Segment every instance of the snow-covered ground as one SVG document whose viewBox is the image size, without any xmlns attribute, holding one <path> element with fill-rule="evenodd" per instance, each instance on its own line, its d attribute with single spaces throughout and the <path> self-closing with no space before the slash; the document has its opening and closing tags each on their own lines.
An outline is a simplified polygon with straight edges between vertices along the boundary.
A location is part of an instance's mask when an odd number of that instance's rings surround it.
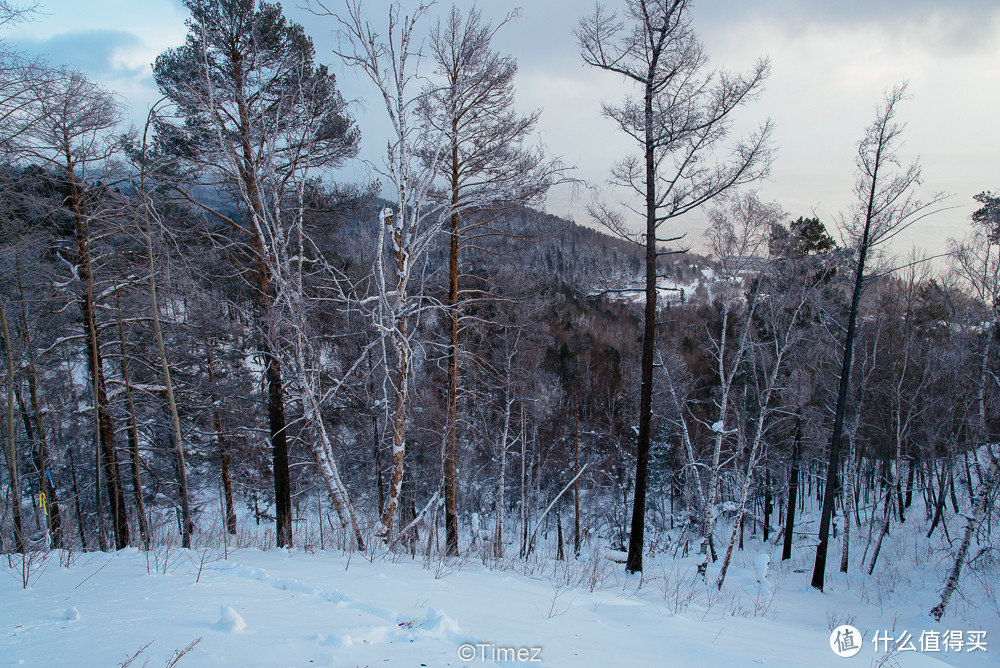
<svg viewBox="0 0 1000 668">
<path fill-rule="evenodd" d="M 677 303 L 683 294 L 685 300 L 691 300 L 696 294 L 699 288 L 704 286 L 706 298 L 710 301 L 713 297 L 715 286 L 719 285 L 722 281 L 711 267 L 691 267 L 699 273 L 687 282 L 681 282 L 662 276 L 657 280 L 657 290 L 658 300 L 662 305 L 668 303 Z M 640 278 L 634 278 L 630 283 L 635 289 L 618 289 L 610 294 L 599 291 L 594 294 L 607 294 L 611 300 L 641 304 L 645 304 L 645 292 Z"/>
<path fill-rule="evenodd" d="M 181 549 L 162 546 L 145 553 L 130 548 L 117 554 L 53 552 L 33 559 L 27 581 L 20 556 L 3 557 L 0 576 L 0 665 L 55 666 L 164 666 L 194 642 L 177 666 L 622 666 L 977 666 L 1000 665 L 1000 589 L 986 571 L 969 571 L 944 620 L 936 625 L 925 612 L 936 602 L 947 553 L 926 551 L 913 529 L 896 531 L 888 540 L 874 576 L 838 573 L 833 558 L 825 594 L 808 587 L 812 550 L 802 546 L 793 560 L 781 563 L 780 547 L 753 540 L 739 553 L 721 592 L 696 579 L 695 557 L 677 558 L 668 551 L 647 558 L 643 576 L 626 576 L 616 554 L 588 548 L 578 561 L 556 562 L 549 553 L 524 561 L 514 558 L 488 568 L 477 558 L 429 561 L 404 555 L 347 553 L 333 550 Z M 839 658 L 830 647 L 831 629 L 849 623 L 865 635 L 861 651 L 852 658 Z M 921 637 L 928 648 L 936 632 L 955 631 L 964 643 L 960 651 L 921 651 Z M 970 632 L 985 631 L 986 650 L 969 650 Z M 905 648 L 908 633 L 915 651 L 893 651 L 898 638 Z M 895 640 L 871 642 L 875 634 Z"/>
</svg>

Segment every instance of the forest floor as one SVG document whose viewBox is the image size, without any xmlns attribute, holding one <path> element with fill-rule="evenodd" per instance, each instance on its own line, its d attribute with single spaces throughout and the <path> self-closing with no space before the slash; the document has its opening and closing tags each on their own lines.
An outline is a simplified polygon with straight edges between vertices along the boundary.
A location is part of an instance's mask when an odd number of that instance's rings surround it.
<svg viewBox="0 0 1000 668">
<path fill-rule="evenodd" d="M 720 592 L 714 585 L 719 567 L 710 568 L 708 587 L 696 577 L 696 557 L 677 557 L 667 551 L 646 558 L 643 575 L 627 576 L 616 552 L 585 548 L 579 559 L 556 561 L 549 544 L 525 561 L 515 557 L 485 566 L 481 558 L 443 559 L 298 548 L 289 550 L 223 547 L 127 549 L 115 554 L 54 552 L 3 556 L 0 566 L 0 665 L 67 666 L 181 666 L 603 666 L 1000 666 L 1000 583 L 996 566 L 972 565 L 941 623 L 935 623 L 926 612 L 937 602 L 949 553 L 929 547 L 917 522 L 909 522 L 889 536 L 872 577 L 858 563 L 847 576 L 838 572 L 839 554 L 831 556 L 825 593 L 808 586 L 814 550 L 798 545 L 793 560 L 779 562 L 781 546 L 748 537 Z M 831 648 L 831 630 L 842 624 L 852 624 L 864 637 L 859 654 L 841 659 Z M 762 583 L 757 580 L 768 557 L 772 560 Z"/>
</svg>

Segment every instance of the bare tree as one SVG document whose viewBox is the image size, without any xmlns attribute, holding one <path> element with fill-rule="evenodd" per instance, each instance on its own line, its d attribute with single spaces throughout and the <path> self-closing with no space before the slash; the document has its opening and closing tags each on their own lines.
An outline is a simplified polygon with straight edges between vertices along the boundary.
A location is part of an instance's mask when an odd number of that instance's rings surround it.
<svg viewBox="0 0 1000 668">
<path fill-rule="evenodd" d="M 657 270 L 658 244 L 679 241 L 680 235 L 660 236 L 662 224 L 697 208 L 735 186 L 755 181 L 767 173 L 771 159 L 769 121 L 746 139 L 731 146 L 730 159 L 716 159 L 729 137 L 732 113 L 758 94 L 768 73 L 768 62 L 762 59 L 745 75 L 709 70 L 707 58 L 691 28 L 689 17 L 690 0 L 626 0 L 623 19 L 598 4 L 593 14 L 581 20 L 575 32 L 586 64 L 620 75 L 636 89 L 642 99 L 627 97 L 620 106 L 605 104 L 602 111 L 639 145 L 640 153 L 626 158 L 612 168 L 611 182 L 644 202 L 643 210 L 626 204 L 625 208 L 644 219 L 644 233 L 636 236 L 627 230 L 625 213 L 605 205 L 595 205 L 591 211 L 600 222 L 645 249 L 645 297 L 636 475 L 630 539 L 626 571 L 641 571 L 652 413 L 653 377 L 657 310 Z"/>
<path fill-rule="evenodd" d="M 952 596 L 957 588 L 962 569 L 966 561 L 973 538 L 988 510 L 990 498 L 998 483 L 998 474 L 1000 470 L 994 450 L 996 444 L 989 444 L 988 448 L 991 460 L 986 474 L 981 481 L 979 489 L 975 497 L 971 515 L 968 517 L 962 539 L 953 564 L 948 573 L 942 593 L 940 602 L 931 609 L 930 614 L 936 621 L 940 621 Z"/>
<path fill-rule="evenodd" d="M 357 67 L 372 81 L 381 96 L 393 129 L 383 167 L 375 167 L 396 191 L 397 209 L 387 208 L 382 211 L 378 223 L 378 252 L 373 270 L 376 294 L 364 302 L 375 328 L 381 333 L 380 342 L 386 364 L 385 405 L 388 412 L 390 395 L 394 395 L 390 417 L 392 428 L 392 474 L 389 491 L 381 516 L 381 536 L 386 543 L 390 541 L 402 489 L 406 447 L 406 432 L 414 332 L 411 326 L 427 304 L 412 288 L 420 276 L 421 264 L 432 241 L 440 229 L 441 205 L 435 205 L 431 194 L 440 156 L 441 136 L 419 118 L 416 112 L 428 93 L 413 90 L 418 81 L 417 66 L 420 54 L 414 41 L 414 30 L 430 6 L 421 2 L 408 17 L 401 4 L 395 1 L 389 6 L 386 33 L 382 35 L 365 19 L 360 1 L 347 0 L 345 10 L 339 14 L 317 1 L 320 13 L 335 17 L 340 25 L 341 44 L 336 53 L 347 65 Z M 393 370 L 389 373 L 390 358 L 394 359 Z"/>
<path fill-rule="evenodd" d="M 504 233 L 494 228 L 497 218 L 506 208 L 538 202 L 562 170 L 558 162 L 546 159 L 543 150 L 524 146 L 537 121 L 538 112 L 523 116 L 513 111 L 516 62 L 491 50 L 492 36 L 514 16 L 510 15 L 493 28 L 474 8 L 464 17 L 454 4 L 445 21 L 437 24 L 430 34 L 430 49 L 441 84 L 430 87 L 419 112 L 426 122 L 445 138 L 438 166 L 446 184 L 442 194 L 450 208 L 447 231 L 449 244 L 448 294 L 446 299 L 448 339 L 448 393 L 443 455 L 446 541 L 447 554 L 458 554 L 457 488 L 455 472 L 459 385 L 459 332 L 463 302 L 485 296 L 483 288 L 461 286 L 460 254 L 467 246 L 480 244 L 483 237 Z M 436 159 L 435 150 L 429 157 Z"/>
<path fill-rule="evenodd" d="M 32 59 L 13 49 L 6 42 L 0 41 L 0 153 L 16 158 L 16 141 L 41 119 L 37 102 L 40 91 L 36 84 L 49 74 L 49 69 L 38 60 Z M 38 5 L 18 6 L 8 0 L 0 0 L 0 28 L 4 29 L 28 19 L 35 11 Z"/>
<path fill-rule="evenodd" d="M 171 417 L 172 439 L 176 448 L 179 492 L 182 520 L 182 547 L 190 548 L 194 524 L 191 514 L 183 438 L 179 414 L 162 332 L 158 297 L 156 260 L 154 252 L 152 220 L 162 224 L 147 191 L 147 171 L 146 159 L 149 133 L 156 110 L 155 106 L 150 109 L 144 129 L 139 157 L 139 178 L 135 188 L 139 199 L 134 218 L 135 225 L 145 242 L 148 273 L 150 309 L 152 317 L 153 331 L 156 344 L 169 412 Z M 137 493 L 137 509 L 142 513 L 141 493 L 139 489 L 138 457 L 137 450 L 133 452 Z M 123 334 L 123 375 L 125 362 L 124 339 Z M 144 525 L 144 519 L 140 519 L 140 526 Z M 148 548 L 148 537 L 144 537 Z"/>
<path fill-rule="evenodd" d="M 896 107 L 905 97 L 905 85 L 899 85 L 887 92 L 881 105 L 877 108 L 875 121 L 868 128 L 858 147 L 857 163 L 858 175 L 854 191 L 856 202 L 845 224 L 852 243 L 855 263 L 853 292 L 845 335 L 837 398 L 819 530 L 819 538 L 811 584 L 819 590 L 823 590 L 830 525 L 840 463 L 840 451 L 851 381 L 851 374 L 862 294 L 866 284 L 871 278 L 867 265 L 873 252 L 929 213 L 931 208 L 943 199 L 938 195 L 926 203 L 917 199 L 913 191 L 921 183 L 920 168 L 916 161 L 901 169 L 896 153 L 904 127 L 896 121 Z"/>
<path fill-rule="evenodd" d="M 753 194 L 726 194 L 724 206 L 710 210 L 711 223 L 706 233 L 709 247 L 719 263 L 720 293 L 717 298 L 720 308 L 718 333 L 709 332 L 710 350 L 719 384 L 714 398 L 712 459 L 709 470 L 709 481 L 704 510 L 702 553 L 704 557 L 699 567 L 699 573 L 706 578 L 709 558 L 715 559 L 713 543 L 715 508 L 723 466 L 721 458 L 724 444 L 734 436 L 742 433 L 741 429 L 727 428 L 732 408 L 734 383 L 753 345 L 754 316 L 759 305 L 760 281 L 754 277 L 766 251 L 770 229 L 785 216 L 778 206 L 763 203 Z M 775 377 L 766 383 L 768 397 L 774 386 Z M 735 324 L 735 344 L 729 338 Z M 771 369 L 776 375 L 780 361 Z M 758 431 L 754 438 L 760 439 L 764 432 Z M 720 585 L 725 573 L 725 563 Z"/>
<path fill-rule="evenodd" d="M 0 0 L 0 27 L 5 27 L 13 25 L 29 19 L 36 11 L 40 3 L 35 2 L 28 5 L 18 5 L 8 0 Z"/>
<path fill-rule="evenodd" d="M 101 462 L 99 470 L 106 484 L 111 511 L 116 549 L 122 549 L 129 544 L 129 527 L 115 444 L 115 434 L 110 411 L 102 359 L 93 267 L 91 226 L 107 215 L 113 215 L 105 195 L 109 164 L 121 148 L 119 139 L 113 134 L 121 117 L 118 104 L 111 94 L 89 81 L 80 73 L 63 70 L 52 72 L 34 84 L 35 98 L 32 102 L 38 120 L 18 139 L 18 150 L 25 158 L 52 168 L 57 181 L 66 194 L 64 205 L 73 222 L 76 260 L 72 263 L 73 279 L 78 288 L 77 298 L 81 312 L 81 321 L 92 388 L 96 443 Z M 103 512 L 98 502 L 98 517 Z"/>
<path fill-rule="evenodd" d="M 980 371 L 976 391 L 977 416 L 974 422 L 975 446 L 988 444 L 985 449 L 990 460 L 987 472 L 981 477 L 979 490 L 974 498 L 972 513 L 968 516 L 961 543 L 947 577 L 940 601 L 929 613 L 939 622 L 957 586 L 973 539 L 989 508 L 989 501 L 1000 477 L 995 443 L 989 443 L 991 436 L 987 424 L 987 385 L 991 376 L 995 382 L 997 377 L 989 372 L 990 354 L 1000 322 L 1000 197 L 984 191 L 975 197 L 983 206 L 972 215 L 973 229 L 962 241 L 950 240 L 951 249 L 957 270 L 977 299 L 991 309 L 991 320 L 983 332 L 980 353 Z"/>
<path fill-rule="evenodd" d="M 1000 324 L 1000 197 L 984 191 L 974 198 L 984 205 L 972 215 L 973 229 L 961 240 L 950 239 L 949 244 L 956 271 L 978 301 L 990 309 L 991 315 L 990 326 L 983 331 L 979 359 L 980 365 L 976 388 L 977 417 L 975 426 L 977 433 L 976 437 L 981 443 L 988 439 L 986 390 L 989 383 L 989 361 L 995 333 Z"/>
</svg>

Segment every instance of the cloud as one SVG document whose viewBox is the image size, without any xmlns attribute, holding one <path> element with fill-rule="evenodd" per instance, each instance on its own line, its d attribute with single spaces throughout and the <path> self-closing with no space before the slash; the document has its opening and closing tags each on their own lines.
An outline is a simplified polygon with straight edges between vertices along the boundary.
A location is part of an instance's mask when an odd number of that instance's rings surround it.
<svg viewBox="0 0 1000 668">
<path fill-rule="evenodd" d="M 51 65 L 62 66 L 81 71 L 99 80 L 143 77 L 149 74 L 148 64 L 137 64 L 130 54 L 144 49 L 144 43 L 139 37 L 129 32 L 109 29 L 101 29 L 57 34 L 46 39 L 33 39 L 9 40 L 14 48 L 44 57 Z"/>
<path fill-rule="evenodd" d="M 11 47 L 20 51 L 43 58 L 50 65 L 56 67 L 63 66 L 82 73 L 108 90 L 114 92 L 123 105 L 126 116 L 134 123 L 140 123 L 145 119 L 148 108 L 159 96 L 152 75 L 150 64 L 156 54 L 155 49 L 139 36 L 131 32 L 112 29 L 93 29 L 59 33 L 47 38 L 22 38 L 8 41 Z"/>
<path fill-rule="evenodd" d="M 712 30 L 712 23 L 725 26 L 759 19 L 782 29 L 789 38 L 804 32 L 853 31 L 869 31 L 890 46 L 913 42 L 938 57 L 945 55 L 965 55 L 993 47 L 1000 19 L 1000 4 L 993 0 L 956 0 L 946 3 L 935 0 L 841 0 L 837 2 L 804 2 L 800 0 L 765 0 L 755 3 L 728 1 L 695 5 L 694 13 L 713 20 L 696 21 L 696 28 Z"/>
</svg>

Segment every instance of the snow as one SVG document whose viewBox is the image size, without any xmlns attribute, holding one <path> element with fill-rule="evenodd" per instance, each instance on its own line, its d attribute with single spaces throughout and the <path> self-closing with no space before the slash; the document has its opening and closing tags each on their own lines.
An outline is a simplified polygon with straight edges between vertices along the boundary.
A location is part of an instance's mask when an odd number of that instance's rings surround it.
<svg viewBox="0 0 1000 668">
<path fill-rule="evenodd" d="M 755 560 L 755 572 L 757 581 L 761 583 L 766 583 L 767 579 L 768 567 L 770 563 L 770 555 L 764 553 L 760 553 Z"/>
<path fill-rule="evenodd" d="M 23 564 L 16 555 L 0 563 L 0 665 L 119 666 L 139 651 L 135 665 L 163 666 L 177 652 L 197 641 L 177 666 L 551 666 L 848 666 L 830 650 L 830 629 L 849 623 L 865 635 L 864 646 L 852 665 L 927 666 L 996 666 L 992 645 L 984 652 L 885 652 L 870 641 L 882 629 L 896 637 L 906 630 L 916 640 L 924 630 L 987 630 L 987 643 L 1000 642 L 1000 627 L 995 602 L 970 574 L 962 598 L 940 625 L 925 613 L 934 604 L 946 559 L 913 554 L 912 531 L 899 530 L 887 538 L 885 561 L 873 579 L 859 571 L 846 576 L 829 568 L 826 594 L 807 585 L 813 551 L 800 544 L 792 561 L 774 561 L 781 547 L 747 536 L 747 550 L 737 553 L 722 592 L 713 587 L 718 565 L 710 566 L 707 586 L 696 575 L 697 556 L 676 557 L 668 549 L 646 557 L 642 575 L 627 575 L 613 553 L 593 539 L 579 561 L 558 562 L 549 552 L 525 561 L 513 557 L 489 569 L 479 556 L 431 561 L 383 552 L 361 554 L 309 549 L 277 550 L 155 547 L 148 554 L 131 548 L 115 554 L 54 552 L 29 558 L 28 588 L 22 588 Z"/>
<path fill-rule="evenodd" d="M 223 633 L 232 633 L 244 631 L 247 626 L 246 622 L 242 616 L 231 607 L 227 605 L 222 605 L 220 619 L 212 626 L 213 630 Z"/>
</svg>

